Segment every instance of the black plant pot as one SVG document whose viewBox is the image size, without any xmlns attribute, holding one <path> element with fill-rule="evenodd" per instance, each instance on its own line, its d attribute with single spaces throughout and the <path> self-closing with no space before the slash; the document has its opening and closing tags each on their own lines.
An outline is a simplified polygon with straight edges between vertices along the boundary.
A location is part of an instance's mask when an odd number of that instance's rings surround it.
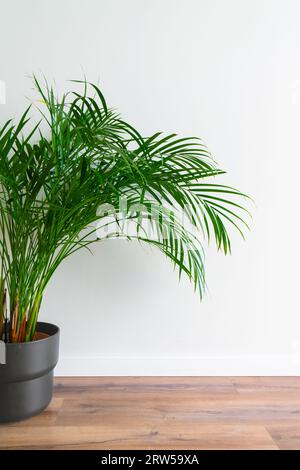
<svg viewBox="0 0 300 470">
<path fill-rule="evenodd" d="M 37 414 L 47 407 L 52 398 L 53 390 L 53 371 L 58 361 L 59 343 L 59 328 L 51 323 L 38 322 L 37 327 L 38 332 L 49 334 L 47 338 L 26 343 L 6 343 L 6 363 L 0 366 L 0 422 L 10 422 L 22 420 Z"/>
</svg>

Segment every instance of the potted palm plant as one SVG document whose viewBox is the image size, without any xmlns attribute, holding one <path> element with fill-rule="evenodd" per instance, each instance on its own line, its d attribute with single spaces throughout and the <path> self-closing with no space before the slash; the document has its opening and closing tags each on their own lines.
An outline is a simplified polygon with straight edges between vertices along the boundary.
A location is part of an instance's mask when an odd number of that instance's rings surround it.
<svg viewBox="0 0 300 470">
<path fill-rule="evenodd" d="M 201 140 L 193 137 L 179 138 L 175 134 L 163 135 L 159 132 L 149 137 L 144 137 L 107 105 L 103 95 L 96 85 L 81 81 L 82 93 L 72 92 L 58 98 L 52 87 L 42 84 L 34 77 L 35 87 L 40 95 L 41 121 L 30 128 L 29 107 L 16 125 L 10 120 L 0 127 L 0 248 L 1 256 L 0 279 L 0 340 L 5 343 L 6 361 L 0 367 L 0 422 L 20 420 L 36 414 L 47 406 L 52 397 L 53 371 L 58 359 L 59 328 L 49 323 L 38 322 L 38 317 L 45 288 L 58 266 L 73 253 L 105 238 L 122 236 L 152 245 L 161 250 L 178 269 L 179 275 L 186 274 L 202 298 L 205 287 L 205 278 L 202 240 L 214 238 L 218 249 L 226 253 L 230 252 L 230 236 L 226 227 L 229 223 L 243 235 L 242 225 L 247 226 L 242 215 L 246 209 L 234 199 L 246 196 L 234 188 L 215 183 L 212 179 L 224 173 L 216 164 Z M 130 233 L 123 227 L 126 221 L 131 223 Z"/>
</svg>

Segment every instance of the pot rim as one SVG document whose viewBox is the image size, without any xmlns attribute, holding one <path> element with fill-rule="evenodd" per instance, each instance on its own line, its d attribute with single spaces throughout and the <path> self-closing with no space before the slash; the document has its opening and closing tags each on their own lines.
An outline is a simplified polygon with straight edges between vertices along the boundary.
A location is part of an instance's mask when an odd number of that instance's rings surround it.
<svg viewBox="0 0 300 470">
<path fill-rule="evenodd" d="M 34 344 L 36 344 L 50 340 L 53 337 L 60 333 L 60 328 L 55 324 L 47 322 L 38 321 L 37 324 L 37 329 L 39 325 L 41 326 L 48 327 L 46 326 L 54 327 L 55 331 L 52 333 L 47 333 L 49 336 L 45 338 L 39 339 L 34 341 L 13 343 L 9 342 L 5 343 L 6 348 L 7 347 L 16 347 L 21 345 L 24 346 L 28 346 Z M 39 331 L 42 332 L 44 331 Z"/>
</svg>

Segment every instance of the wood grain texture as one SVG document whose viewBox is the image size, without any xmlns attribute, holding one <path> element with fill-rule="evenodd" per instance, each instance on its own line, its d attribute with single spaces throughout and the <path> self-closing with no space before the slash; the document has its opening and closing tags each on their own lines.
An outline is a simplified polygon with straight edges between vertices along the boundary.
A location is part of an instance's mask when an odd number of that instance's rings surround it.
<svg viewBox="0 0 300 470">
<path fill-rule="evenodd" d="M 54 398 L 50 406 L 40 415 L 23 422 L 0 426 L 0 449 L 188 449 L 300 449 L 300 377 L 69 377 L 67 378 L 56 378 Z"/>
</svg>

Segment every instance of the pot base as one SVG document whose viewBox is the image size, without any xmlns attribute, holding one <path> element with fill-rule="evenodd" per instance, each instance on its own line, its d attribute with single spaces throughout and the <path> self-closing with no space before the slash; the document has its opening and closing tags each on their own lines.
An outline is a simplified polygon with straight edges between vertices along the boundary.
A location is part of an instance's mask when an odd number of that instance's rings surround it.
<svg viewBox="0 0 300 470">
<path fill-rule="evenodd" d="M 50 371 L 48 374 L 34 379 L 21 382 L 14 382 L 6 384 L 1 384 L 0 395 L 0 423 L 20 421 L 31 417 L 38 414 L 48 406 L 52 398 L 53 382 L 53 371 Z"/>
</svg>

